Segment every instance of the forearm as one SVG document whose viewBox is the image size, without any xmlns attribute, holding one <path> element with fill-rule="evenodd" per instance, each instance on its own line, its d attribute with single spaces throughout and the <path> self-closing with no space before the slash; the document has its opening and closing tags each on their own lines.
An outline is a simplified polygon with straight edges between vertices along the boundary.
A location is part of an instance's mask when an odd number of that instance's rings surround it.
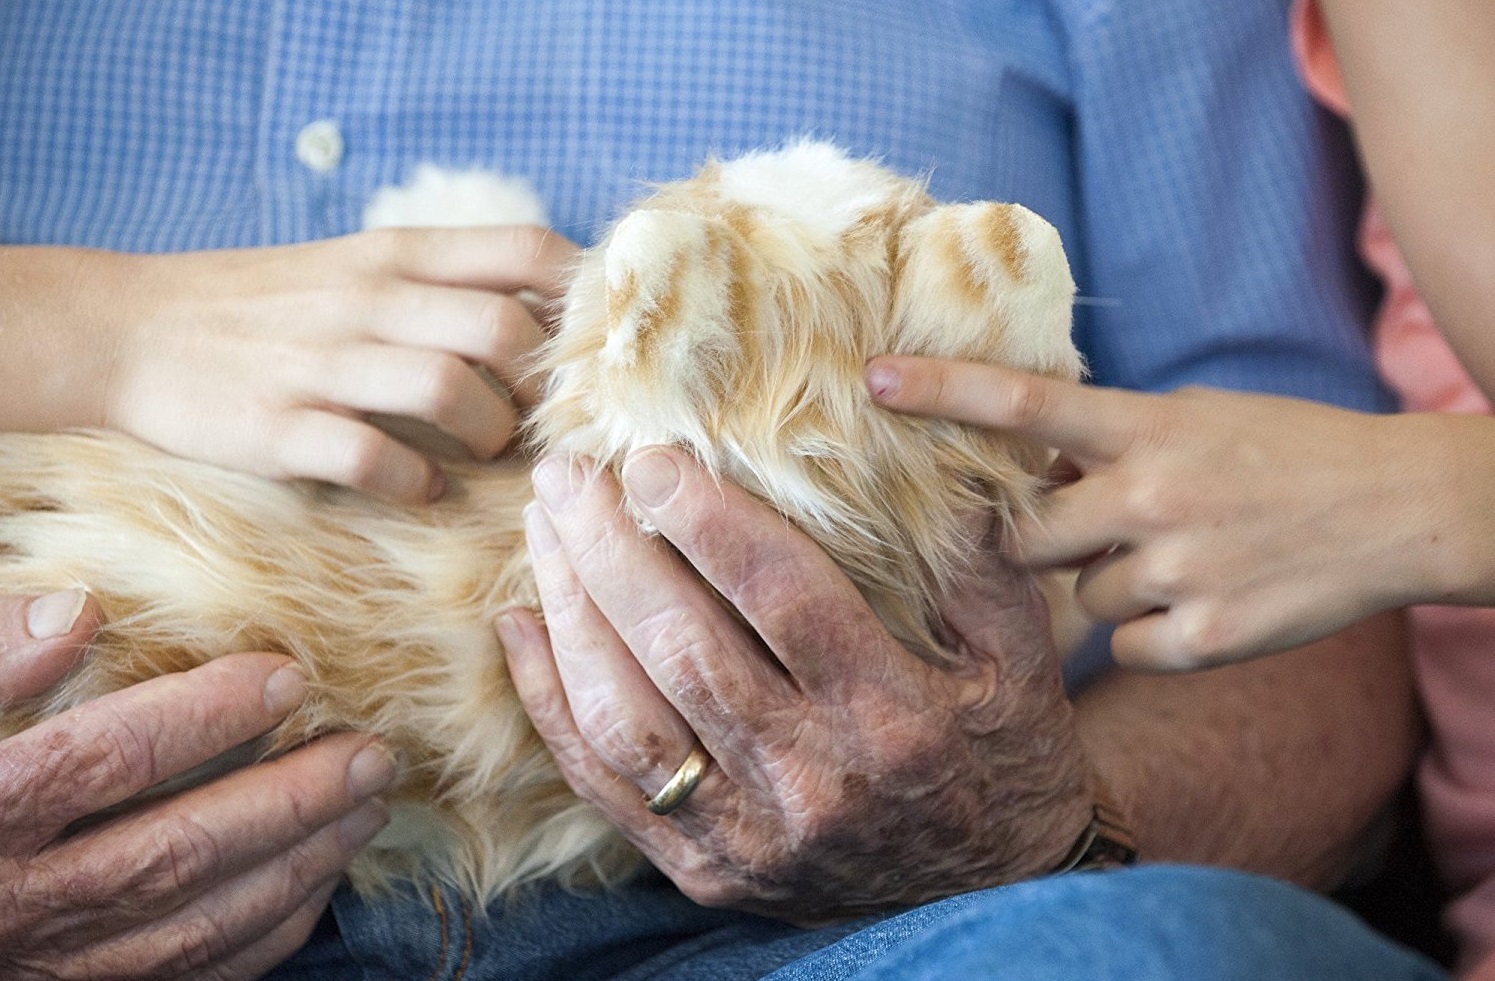
<svg viewBox="0 0 1495 981">
<path fill-rule="evenodd" d="M 1386 614 L 1294 652 L 1190 675 L 1147 675 L 1118 671 L 1081 697 L 1076 707 L 1081 733 L 1103 778 L 1132 824 L 1146 859 L 1233 866 L 1324 888 L 1334 885 L 1354 862 L 1364 830 L 1407 773 L 1420 735 L 1399 614 Z"/>
<path fill-rule="evenodd" d="M 1442 0 L 1433 4 L 1409 4 L 1393 0 L 1320 0 L 1343 74 L 1365 163 L 1375 190 L 1421 292 L 1440 327 L 1486 394 L 1495 393 L 1495 336 L 1489 329 L 1495 310 L 1495 198 L 1488 193 L 1495 180 L 1495 64 L 1495 8 L 1484 0 Z"/>
<path fill-rule="evenodd" d="M 52 247 L 0 247 L 0 431 L 50 431 L 69 427 L 101 425 L 110 364 L 119 335 L 118 326 L 133 277 L 134 257 L 88 249 Z"/>
</svg>

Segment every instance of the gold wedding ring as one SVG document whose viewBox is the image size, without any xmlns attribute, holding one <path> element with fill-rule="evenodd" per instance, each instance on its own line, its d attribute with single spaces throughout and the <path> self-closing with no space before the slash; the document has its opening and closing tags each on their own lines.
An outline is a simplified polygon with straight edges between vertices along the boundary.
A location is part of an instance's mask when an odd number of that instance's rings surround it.
<svg viewBox="0 0 1495 981">
<path fill-rule="evenodd" d="M 699 784 L 711 760 L 705 749 L 697 742 L 685 760 L 662 789 L 645 803 L 649 811 L 657 815 L 668 815 L 683 805 Z"/>
</svg>

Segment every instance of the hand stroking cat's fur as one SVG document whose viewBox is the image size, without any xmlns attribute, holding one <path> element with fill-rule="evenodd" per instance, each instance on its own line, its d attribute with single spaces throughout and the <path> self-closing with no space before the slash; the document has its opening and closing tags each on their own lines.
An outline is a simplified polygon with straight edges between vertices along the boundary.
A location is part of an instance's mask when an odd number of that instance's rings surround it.
<svg viewBox="0 0 1495 981">
<path fill-rule="evenodd" d="M 1074 379 L 1081 366 L 1069 336 L 1073 283 L 1055 230 L 1021 206 L 987 203 L 937 205 L 919 182 L 813 142 L 707 165 L 692 179 L 662 186 L 618 222 L 577 266 L 558 331 L 540 356 L 549 394 L 530 422 L 530 446 L 585 455 L 616 469 L 632 449 L 659 442 L 685 446 L 717 473 L 767 500 L 822 544 L 902 641 L 937 657 L 930 621 L 932 600 L 970 551 L 973 517 L 994 508 L 998 522 L 1030 505 L 1049 458 L 1043 448 L 937 421 L 898 416 L 872 406 L 861 377 L 866 359 L 880 353 L 918 353 L 998 362 Z M 283 485 L 172 457 L 117 434 L 0 435 L 0 591 L 19 594 L 82 585 L 98 597 L 110 622 L 91 654 L 56 693 L 0 712 L 0 736 L 101 693 L 233 651 L 265 648 L 293 655 L 310 679 L 307 704 L 276 732 L 269 752 L 342 728 L 378 734 L 401 759 L 402 779 L 389 796 L 396 819 L 353 868 L 354 881 L 368 888 L 397 875 L 438 875 L 485 899 L 542 876 L 575 882 L 615 880 L 637 866 L 637 854 L 565 785 L 515 699 L 491 625 L 498 610 L 535 601 L 519 514 L 531 495 L 525 462 L 450 466 L 450 492 L 431 508 L 403 509 L 327 488 Z"/>
</svg>

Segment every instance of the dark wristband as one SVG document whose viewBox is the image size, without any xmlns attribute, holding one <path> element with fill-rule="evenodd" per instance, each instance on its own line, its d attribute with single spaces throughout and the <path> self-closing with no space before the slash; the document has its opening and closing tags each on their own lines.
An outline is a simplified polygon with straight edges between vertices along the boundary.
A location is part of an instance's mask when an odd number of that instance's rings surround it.
<svg viewBox="0 0 1495 981">
<path fill-rule="evenodd" d="M 1064 860 L 1053 870 L 1054 874 L 1124 867 L 1136 864 L 1140 857 L 1134 837 L 1107 802 L 1097 801 L 1093 806 L 1091 819 Z"/>
</svg>

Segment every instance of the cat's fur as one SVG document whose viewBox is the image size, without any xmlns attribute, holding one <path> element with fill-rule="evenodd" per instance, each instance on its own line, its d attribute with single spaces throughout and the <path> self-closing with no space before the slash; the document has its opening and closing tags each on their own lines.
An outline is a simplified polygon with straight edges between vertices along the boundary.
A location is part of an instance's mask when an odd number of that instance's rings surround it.
<svg viewBox="0 0 1495 981">
<path fill-rule="evenodd" d="M 530 423 L 533 444 L 592 457 L 615 469 L 632 448 L 664 442 L 686 447 L 715 472 L 766 499 L 829 550 L 900 639 L 929 650 L 932 600 L 970 552 L 971 511 L 994 505 L 1003 518 L 1029 507 L 1049 455 L 1035 446 L 938 421 L 894 415 L 871 404 L 862 379 L 865 360 L 879 353 L 921 353 L 1004 363 L 1074 379 L 1081 366 L 1068 334 L 1073 283 L 1055 230 L 1020 206 L 986 203 L 937 206 L 920 183 L 822 144 L 805 143 L 706 166 L 695 178 L 661 187 L 617 223 L 577 266 L 558 333 L 542 355 L 550 392 Z M 101 601 L 108 623 L 87 661 L 51 697 L 13 706 L 0 717 L 0 735 L 99 694 L 232 651 L 270 649 L 293 655 L 309 676 L 309 699 L 272 737 L 275 750 L 342 728 L 375 733 L 397 752 L 403 775 L 390 795 L 396 820 L 354 868 L 356 882 L 374 884 L 393 874 L 436 874 L 486 898 L 538 877 L 613 880 L 633 868 L 638 857 L 598 815 L 571 794 L 516 701 L 491 624 L 504 606 L 536 603 L 519 516 L 531 493 L 523 460 L 450 467 L 451 491 L 435 506 L 406 510 L 327 488 L 283 485 L 172 457 L 116 434 L 0 435 L 0 593 L 32 593 L 82 584 Z"/>
</svg>

